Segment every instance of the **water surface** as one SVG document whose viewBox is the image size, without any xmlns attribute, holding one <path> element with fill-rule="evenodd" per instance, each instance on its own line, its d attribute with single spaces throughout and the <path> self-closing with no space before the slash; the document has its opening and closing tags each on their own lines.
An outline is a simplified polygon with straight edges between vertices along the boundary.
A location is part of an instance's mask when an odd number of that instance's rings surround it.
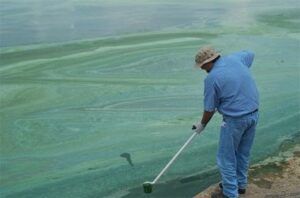
<svg viewBox="0 0 300 198">
<path fill-rule="evenodd" d="M 241 49 L 252 49 L 256 54 L 252 72 L 257 82 L 261 97 L 260 120 L 253 152 L 253 163 L 261 160 L 273 153 L 283 141 L 299 131 L 300 107 L 299 54 L 299 4 L 295 1 L 209 1 L 201 3 L 195 0 L 184 4 L 179 1 L 121 1 L 67 1 L 60 3 L 41 1 L 1 1 L 1 50 L 0 75 L 1 85 L 0 172 L 0 192 L 2 197 L 140 197 L 144 196 L 141 185 L 144 181 L 151 180 L 156 176 L 191 134 L 191 126 L 202 114 L 203 82 L 206 74 L 193 68 L 195 54 L 200 45 L 209 44 L 216 46 L 225 55 Z M 150 197 L 168 197 L 172 191 L 178 197 L 191 197 L 218 179 L 215 159 L 221 115 L 216 115 L 203 134 L 196 138 L 164 176 Z"/>
</svg>

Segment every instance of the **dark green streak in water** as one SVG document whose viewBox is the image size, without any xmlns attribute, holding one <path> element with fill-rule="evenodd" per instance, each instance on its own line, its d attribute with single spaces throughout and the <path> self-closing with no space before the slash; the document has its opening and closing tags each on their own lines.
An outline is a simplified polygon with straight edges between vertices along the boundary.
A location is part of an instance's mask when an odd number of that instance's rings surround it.
<svg viewBox="0 0 300 198">
<path fill-rule="evenodd" d="M 30 60 L 34 59 L 55 58 L 72 54 L 77 53 L 92 51 L 100 47 L 109 47 L 127 45 L 132 45 L 137 44 L 143 42 L 153 42 L 167 39 L 182 38 L 190 37 L 197 38 L 206 39 L 215 37 L 217 35 L 207 33 L 199 32 L 183 32 L 181 33 L 160 33 L 140 35 L 103 39 L 74 43 L 64 44 L 60 44 L 52 46 L 50 45 L 46 47 L 42 46 L 36 49 L 18 50 L 15 52 L 8 52 L 0 53 L 1 62 L 1 66 L 3 65 L 10 64 L 22 61 Z"/>
<path fill-rule="evenodd" d="M 258 21 L 268 24 L 268 25 L 280 28 L 283 28 L 289 31 L 290 32 L 299 33 L 300 31 L 300 21 L 298 20 L 300 17 L 300 10 L 299 8 L 295 8 L 293 9 L 287 10 L 269 13 L 262 14 L 262 15 L 258 17 Z"/>
</svg>

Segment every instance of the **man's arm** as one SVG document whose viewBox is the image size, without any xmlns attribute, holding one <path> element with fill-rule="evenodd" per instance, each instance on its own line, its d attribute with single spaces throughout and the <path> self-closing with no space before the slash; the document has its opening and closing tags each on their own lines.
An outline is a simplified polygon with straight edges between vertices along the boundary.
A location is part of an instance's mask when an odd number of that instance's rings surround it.
<svg viewBox="0 0 300 198">
<path fill-rule="evenodd" d="M 205 127 L 209 122 L 213 116 L 215 112 L 214 111 L 212 112 L 204 111 L 203 114 L 201 121 L 201 124 Z"/>
<path fill-rule="evenodd" d="M 244 51 L 237 52 L 233 54 L 232 55 L 239 59 L 243 64 L 249 68 L 251 67 L 252 63 L 253 63 L 254 57 L 255 56 L 253 52 L 249 50 L 242 50 Z"/>
<path fill-rule="evenodd" d="M 210 120 L 213 116 L 215 112 L 204 111 L 203 114 L 201 121 L 193 125 L 192 129 L 196 132 L 199 133 L 201 133 L 204 129 Z"/>
<path fill-rule="evenodd" d="M 217 107 L 218 107 L 219 101 L 217 94 L 215 83 L 214 84 L 215 80 L 214 78 L 207 78 L 205 79 L 204 92 L 204 110 L 201 121 L 200 120 L 195 124 L 192 127 L 193 130 L 195 130 L 195 132 L 200 133 L 204 130 L 205 127 L 213 116 Z"/>
</svg>

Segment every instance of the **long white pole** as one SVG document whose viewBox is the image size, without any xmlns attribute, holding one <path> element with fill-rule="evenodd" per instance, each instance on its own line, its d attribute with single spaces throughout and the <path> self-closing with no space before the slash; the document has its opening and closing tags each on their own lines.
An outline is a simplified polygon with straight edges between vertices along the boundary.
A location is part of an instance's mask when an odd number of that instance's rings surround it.
<svg viewBox="0 0 300 198">
<path fill-rule="evenodd" d="M 150 182 L 153 184 L 156 183 L 159 179 L 164 173 L 171 165 L 176 159 L 185 148 L 192 140 L 197 134 L 195 131 L 192 135 L 185 143 L 180 149 L 168 163 L 164 168 L 159 174 L 153 181 L 154 182 Z"/>
</svg>

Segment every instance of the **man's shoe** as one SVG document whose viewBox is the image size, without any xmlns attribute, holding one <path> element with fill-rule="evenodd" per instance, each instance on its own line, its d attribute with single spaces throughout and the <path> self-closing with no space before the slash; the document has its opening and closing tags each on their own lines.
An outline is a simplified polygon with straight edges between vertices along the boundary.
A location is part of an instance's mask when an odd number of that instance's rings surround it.
<svg viewBox="0 0 300 198">
<path fill-rule="evenodd" d="M 246 193 L 246 189 L 238 189 L 238 193 L 241 194 L 245 194 Z M 222 190 L 223 188 L 222 183 L 219 183 L 219 186 Z"/>
<path fill-rule="evenodd" d="M 246 189 L 238 189 L 238 193 L 241 194 L 245 194 L 246 193 Z"/>
</svg>

